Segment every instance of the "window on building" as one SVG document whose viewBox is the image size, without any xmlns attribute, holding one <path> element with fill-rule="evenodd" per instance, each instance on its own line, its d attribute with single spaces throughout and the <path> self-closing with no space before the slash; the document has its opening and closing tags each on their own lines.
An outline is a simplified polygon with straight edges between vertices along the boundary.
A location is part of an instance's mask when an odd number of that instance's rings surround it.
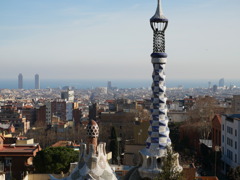
<svg viewBox="0 0 240 180">
<path fill-rule="evenodd" d="M 222 130 L 224 131 L 224 123 L 222 126 Z"/>
<path fill-rule="evenodd" d="M 237 154 L 235 154 L 235 163 L 237 163 Z"/>
<path fill-rule="evenodd" d="M 237 149 L 237 141 L 235 141 L 235 149 Z"/>
<path fill-rule="evenodd" d="M 233 140 L 229 138 L 227 138 L 227 145 L 231 146 L 232 148 L 233 144 Z"/>
<path fill-rule="evenodd" d="M 235 128 L 235 136 L 237 136 L 237 130 Z"/>
<path fill-rule="evenodd" d="M 218 136 L 219 142 L 218 140 L 218 145 L 220 145 L 221 141 L 221 134 L 220 130 Z"/>
<path fill-rule="evenodd" d="M 224 144 L 224 135 L 222 135 L 222 141 Z"/>
<path fill-rule="evenodd" d="M 227 150 L 227 156 L 231 161 L 233 158 L 233 157 L 232 150 L 231 152 L 228 148 Z"/>
<path fill-rule="evenodd" d="M 227 133 L 232 134 L 233 134 L 233 128 L 232 128 L 228 126 L 227 127 Z"/>
</svg>

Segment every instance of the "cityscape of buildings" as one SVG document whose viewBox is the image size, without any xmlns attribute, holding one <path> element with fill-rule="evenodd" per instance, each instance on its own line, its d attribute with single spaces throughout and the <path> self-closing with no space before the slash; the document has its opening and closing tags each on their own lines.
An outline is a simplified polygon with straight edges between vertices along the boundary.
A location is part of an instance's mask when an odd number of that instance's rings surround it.
<svg viewBox="0 0 240 180">
<path fill-rule="evenodd" d="M 65 140 L 71 142 L 79 143 L 86 138 L 84 131 L 85 124 L 88 123 L 88 119 L 92 119 L 98 122 L 100 131 L 99 136 L 99 141 L 109 142 L 109 134 L 111 134 L 111 128 L 115 127 L 118 137 L 121 138 L 120 145 L 120 164 L 123 165 L 115 168 L 120 168 L 119 173 L 126 173 L 127 169 L 122 166 L 132 166 L 137 165 L 139 157 L 138 150 L 145 147 L 145 142 L 148 136 L 148 130 L 150 114 L 151 98 L 152 94 L 151 89 L 145 88 L 137 88 L 121 89 L 116 87 L 112 87 L 110 82 L 106 82 L 106 87 L 102 87 L 91 89 L 71 89 L 71 87 L 48 89 L 33 90 L 15 89 L 1 89 L 0 94 L 1 110 L 0 114 L 1 128 L 1 132 L 4 142 L 8 141 L 14 142 L 18 136 L 27 142 L 34 138 L 34 143 L 29 143 L 29 147 L 36 148 L 35 142 L 43 149 L 56 143 L 56 142 Z M 186 89 L 179 87 L 175 88 L 167 88 L 166 92 L 168 99 L 166 102 L 168 109 L 168 114 L 170 129 L 170 136 L 175 149 L 182 143 L 187 143 L 178 151 L 180 154 L 180 164 L 183 166 L 191 163 L 195 163 L 196 172 L 200 175 L 215 175 L 213 170 L 212 172 L 204 171 L 206 159 L 200 163 L 200 159 L 207 156 L 205 151 L 201 152 L 200 143 L 204 148 L 208 148 L 209 156 L 215 152 L 215 145 L 221 153 L 221 159 L 217 158 L 217 176 L 221 173 L 226 174 L 230 169 L 239 166 L 238 141 L 239 128 L 237 124 L 240 111 L 240 87 L 233 88 L 227 87 L 222 88 L 218 87 L 216 92 L 213 88 L 194 88 Z M 15 176 L 19 176 L 19 168 L 15 169 L 13 163 L 20 163 L 10 155 L 3 154 L 1 163 L 2 170 L 8 174 L 10 170 L 9 160 L 11 160 L 11 173 Z M 176 130 L 171 127 L 177 124 L 179 125 L 178 134 L 179 139 L 176 142 Z M 203 136 L 202 132 L 198 132 L 199 126 L 205 131 L 210 131 L 207 136 Z M 186 148 L 195 155 L 193 160 L 193 155 L 185 154 Z M 215 165 L 213 161 L 208 163 L 214 169 Z M 22 165 L 21 173 L 26 171 L 26 167 Z M 3 143 L 4 147 L 12 146 L 8 143 Z M 192 130 L 189 130 L 189 122 L 191 122 Z M 111 150 L 108 143 L 107 143 L 107 151 Z M 188 143 L 184 142 L 186 138 L 190 138 Z M 206 123 L 205 125 L 197 124 L 201 122 Z M 202 101 L 206 102 L 206 105 L 202 104 Z M 43 135 L 42 129 L 46 129 Z M 114 164 L 118 164 L 117 159 Z"/>
</svg>

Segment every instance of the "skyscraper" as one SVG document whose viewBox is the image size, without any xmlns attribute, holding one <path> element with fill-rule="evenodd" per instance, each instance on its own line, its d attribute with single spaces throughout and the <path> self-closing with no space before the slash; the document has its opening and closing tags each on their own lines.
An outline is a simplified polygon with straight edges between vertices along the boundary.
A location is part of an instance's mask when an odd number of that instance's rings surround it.
<svg viewBox="0 0 240 180">
<path fill-rule="evenodd" d="M 208 83 L 208 88 L 209 90 L 212 86 L 210 80 Z"/>
<path fill-rule="evenodd" d="M 111 81 L 108 81 L 107 86 L 108 90 L 112 89 Z"/>
<path fill-rule="evenodd" d="M 18 76 L 18 89 L 23 89 L 23 75 L 20 73 Z"/>
<path fill-rule="evenodd" d="M 165 67 L 167 60 L 167 55 L 165 52 L 165 31 L 167 28 L 168 23 L 168 19 L 164 15 L 161 6 L 161 0 L 158 0 L 158 4 L 156 12 L 150 20 L 150 24 L 153 31 L 153 53 L 151 54 L 153 67 L 152 80 L 153 78 L 152 89 L 151 106 L 151 110 L 150 125 L 148 131 L 148 137 L 146 143 L 146 148 L 140 150 L 140 154 L 142 157 L 142 161 L 140 164 L 138 169 L 139 175 L 138 179 L 155 179 L 162 172 L 163 160 L 166 156 L 167 150 L 168 147 L 172 151 L 171 145 L 171 141 L 169 137 L 170 132 L 168 126 L 168 121 L 166 101 L 167 101 L 166 94 L 165 77 Z M 173 157 L 176 159 L 174 167 L 171 167 L 174 172 L 181 172 L 182 168 L 179 164 L 178 159 L 178 155 L 176 152 Z M 137 175 L 133 173 L 129 179 L 134 179 Z"/>
<path fill-rule="evenodd" d="M 40 82 L 39 75 L 37 73 L 35 76 L 35 89 L 40 89 Z"/>
<path fill-rule="evenodd" d="M 224 87 L 225 83 L 224 82 L 224 78 L 221 78 L 219 81 L 219 87 Z"/>
</svg>

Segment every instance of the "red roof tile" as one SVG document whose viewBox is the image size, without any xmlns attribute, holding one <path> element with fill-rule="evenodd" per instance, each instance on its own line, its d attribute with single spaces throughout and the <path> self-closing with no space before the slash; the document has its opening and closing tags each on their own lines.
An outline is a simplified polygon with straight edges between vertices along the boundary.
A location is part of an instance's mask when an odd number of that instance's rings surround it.
<svg viewBox="0 0 240 180">
<path fill-rule="evenodd" d="M 1 150 L 0 148 L 0 156 L 10 156 L 8 155 L 15 156 L 34 156 L 37 151 L 38 153 L 38 150 L 40 150 L 40 149 L 39 145 L 33 146 L 12 146 L 8 144 L 4 144 L 4 146 Z"/>
</svg>

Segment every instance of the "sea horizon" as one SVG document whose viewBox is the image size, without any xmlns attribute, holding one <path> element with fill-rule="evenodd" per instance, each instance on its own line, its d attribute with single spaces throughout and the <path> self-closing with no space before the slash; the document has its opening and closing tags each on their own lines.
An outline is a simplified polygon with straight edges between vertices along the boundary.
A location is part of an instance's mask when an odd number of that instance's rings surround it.
<svg viewBox="0 0 240 180">
<path fill-rule="evenodd" d="M 147 80 L 148 79 L 127 79 L 129 80 L 124 79 L 120 80 L 121 79 L 106 80 L 100 79 L 102 80 L 90 79 L 41 79 L 40 82 L 40 87 L 41 89 L 52 88 L 61 88 L 65 86 L 69 86 L 73 87 L 77 89 L 84 89 L 100 87 L 107 87 L 107 82 L 111 80 L 112 86 L 112 87 L 123 88 L 147 88 L 151 87 L 152 81 L 151 79 Z M 166 84 L 167 88 L 170 88 L 182 86 L 184 88 L 206 88 L 209 86 L 208 82 L 211 82 L 211 86 L 216 85 L 214 84 L 218 85 L 218 80 L 187 80 L 167 79 Z M 0 89 L 17 89 L 18 87 L 18 81 L 15 79 L 0 79 Z M 26 89 L 34 89 L 34 80 L 32 79 L 24 79 L 23 84 L 23 88 Z M 225 84 L 226 86 L 235 85 L 238 87 L 240 86 L 240 80 L 225 80 Z"/>
</svg>

